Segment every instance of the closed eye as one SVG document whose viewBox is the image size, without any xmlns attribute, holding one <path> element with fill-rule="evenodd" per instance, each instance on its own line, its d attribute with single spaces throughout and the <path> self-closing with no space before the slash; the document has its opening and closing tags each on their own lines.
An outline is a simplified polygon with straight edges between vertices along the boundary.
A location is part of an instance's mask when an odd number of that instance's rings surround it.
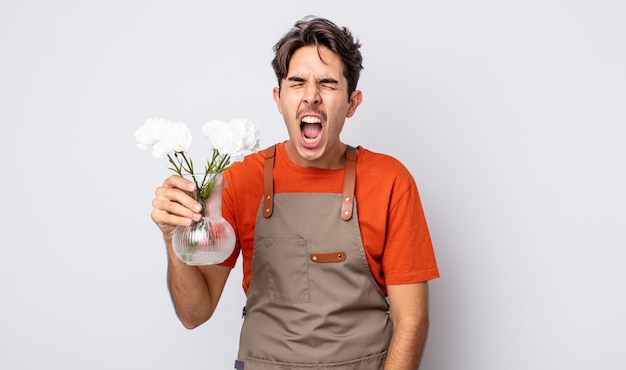
<svg viewBox="0 0 626 370">
<path fill-rule="evenodd" d="M 324 78 L 317 81 L 317 85 L 325 89 L 332 90 L 338 90 L 339 81 L 332 78 Z M 290 87 L 300 87 L 304 86 L 307 81 L 304 78 L 296 76 L 292 76 L 287 78 Z"/>
<path fill-rule="evenodd" d="M 333 90 L 336 90 L 338 87 L 339 82 L 337 80 L 330 78 L 325 78 L 318 81 L 319 85 L 325 88 Z"/>
<path fill-rule="evenodd" d="M 305 81 L 303 78 L 295 76 L 293 76 L 288 78 L 287 77 L 287 81 L 292 82 L 288 85 L 293 86 L 301 86 L 303 85 Z"/>
</svg>

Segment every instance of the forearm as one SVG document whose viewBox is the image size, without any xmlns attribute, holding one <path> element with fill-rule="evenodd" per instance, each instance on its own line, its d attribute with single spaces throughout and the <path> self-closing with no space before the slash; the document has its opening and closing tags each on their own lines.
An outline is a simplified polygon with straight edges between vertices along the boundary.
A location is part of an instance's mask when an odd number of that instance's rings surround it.
<svg viewBox="0 0 626 370">
<path fill-rule="evenodd" d="M 416 320 L 412 320 L 409 322 L 394 322 L 394 329 L 388 352 L 384 370 L 409 370 L 418 369 L 426 341 L 429 324 L 428 318 L 426 314 Z"/>
<path fill-rule="evenodd" d="M 429 327 L 428 304 L 428 286 L 426 282 L 412 284 L 387 286 L 391 317 L 393 324 L 393 332 L 384 369 L 389 370 L 414 370 L 418 368 L 424 348 Z"/>
<path fill-rule="evenodd" d="M 192 329 L 200 325 L 209 319 L 212 315 L 217 305 L 221 291 L 211 294 L 210 287 L 205 276 L 198 266 L 190 266 L 179 260 L 173 251 L 170 239 L 166 237 L 167 256 L 168 260 L 167 281 L 169 292 L 177 315 L 183 325 L 188 329 Z"/>
</svg>

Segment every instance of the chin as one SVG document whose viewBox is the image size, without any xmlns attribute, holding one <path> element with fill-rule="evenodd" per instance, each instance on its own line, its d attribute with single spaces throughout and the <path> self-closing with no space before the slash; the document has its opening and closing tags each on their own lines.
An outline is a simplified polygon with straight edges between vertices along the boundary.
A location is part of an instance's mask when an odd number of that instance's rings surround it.
<svg viewBox="0 0 626 370">
<path fill-rule="evenodd" d="M 299 147 L 297 151 L 299 156 L 303 159 L 310 161 L 313 161 L 320 158 L 321 157 L 320 150 L 316 148 L 317 149 L 311 149 L 303 147 Z"/>
<path fill-rule="evenodd" d="M 309 164 L 311 165 L 318 161 L 323 157 L 324 153 L 323 147 L 318 147 L 311 149 L 312 148 L 307 148 L 299 144 L 296 150 L 297 155 L 302 162 L 301 165 L 306 166 Z"/>
</svg>

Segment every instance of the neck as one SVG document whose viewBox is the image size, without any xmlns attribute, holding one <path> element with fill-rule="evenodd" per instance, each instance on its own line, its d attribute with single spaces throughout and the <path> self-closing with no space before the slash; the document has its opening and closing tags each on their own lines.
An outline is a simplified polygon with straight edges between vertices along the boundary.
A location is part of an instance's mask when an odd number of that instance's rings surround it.
<svg viewBox="0 0 626 370">
<path fill-rule="evenodd" d="M 347 148 L 346 144 L 339 142 L 336 146 L 319 157 L 313 157 L 309 158 L 305 155 L 300 154 L 297 149 L 292 145 L 290 141 L 285 141 L 285 148 L 289 159 L 296 165 L 307 168 L 330 169 L 337 169 L 345 167 L 345 157 Z"/>
</svg>

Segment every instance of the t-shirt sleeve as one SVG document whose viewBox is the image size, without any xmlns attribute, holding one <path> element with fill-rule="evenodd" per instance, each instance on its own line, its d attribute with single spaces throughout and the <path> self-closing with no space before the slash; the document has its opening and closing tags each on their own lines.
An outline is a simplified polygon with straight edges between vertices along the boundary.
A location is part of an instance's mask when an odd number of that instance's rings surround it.
<svg viewBox="0 0 626 370">
<path fill-rule="evenodd" d="M 402 181 L 394 188 L 387 217 L 387 226 L 384 250 L 382 258 L 382 267 L 386 285 L 405 284 L 425 281 L 439 277 L 439 273 L 436 262 L 430 235 L 424 214 L 417 187 L 411 175 L 403 185 Z"/>
</svg>

